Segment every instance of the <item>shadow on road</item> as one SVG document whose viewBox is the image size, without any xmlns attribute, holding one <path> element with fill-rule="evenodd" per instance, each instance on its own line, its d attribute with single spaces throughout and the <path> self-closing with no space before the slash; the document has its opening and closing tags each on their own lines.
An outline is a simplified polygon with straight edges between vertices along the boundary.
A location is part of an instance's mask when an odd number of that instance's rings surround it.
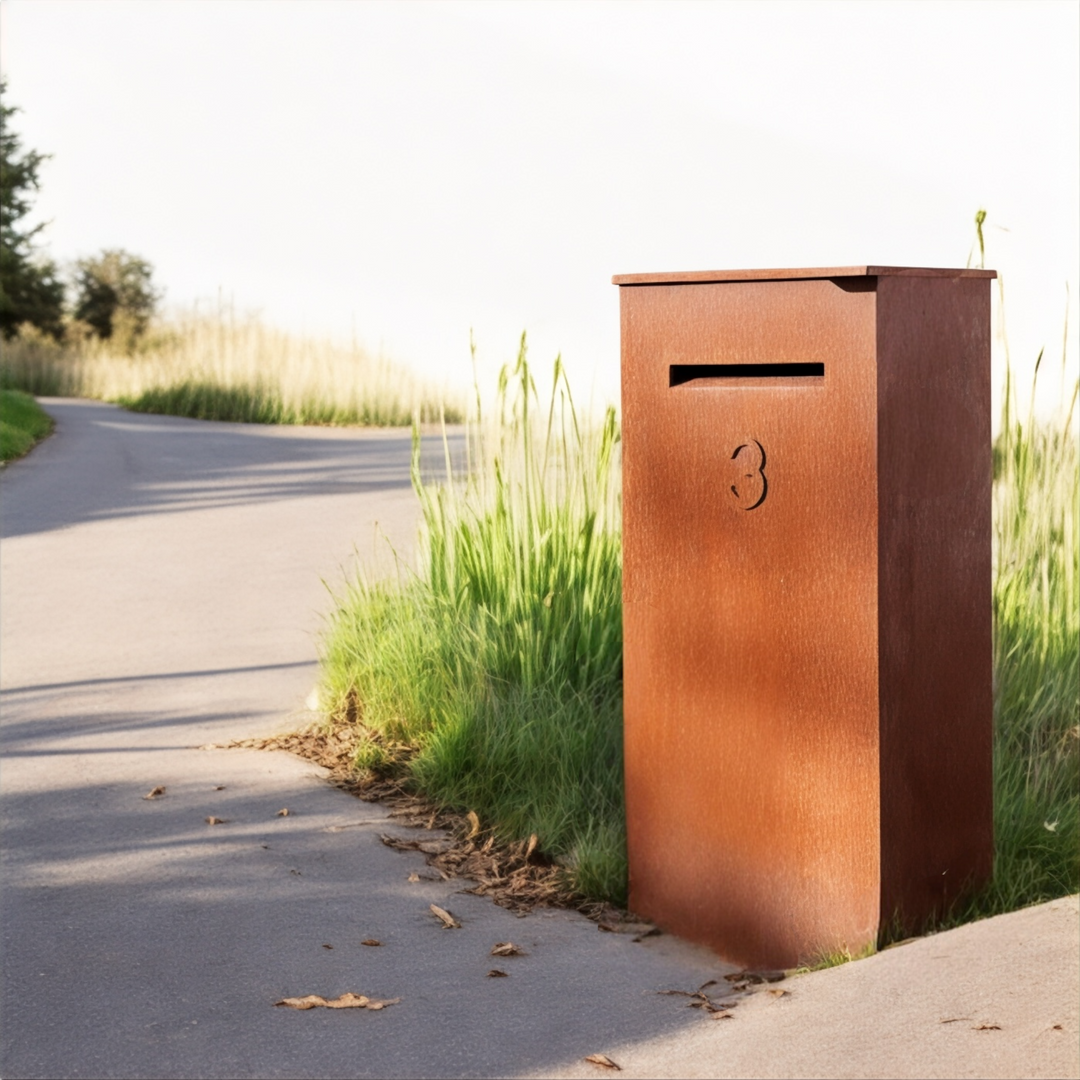
<svg viewBox="0 0 1080 1080">
<path fill-rule="evenodd" d="M 535 913 L 522 920 L 481 898 L 460 894 L 464 881 L 430 881 L 421 856 L 394 852 L 379 842 L 378 833 L 396 828 L 384 809 L 341 796 L 328 811 L 323 784 L 298 774 L 267 786 L 257 778 L 273 755 L 249 751 L 183 751 L 158 755 L 158 771 L 129 783 L 89 783 L 6 795 L 4 952 L 7 969 L 35 982 L 30 988 L 8 987 L 2 1069 L 5 1076 L 343 1077 L 498 1076 L 545 1069 L 630 1040 L 646 1039 L 707 1021 L 680 998 L 657 996 L 675 971 L 644 963 L 643 948 L 618 935 L 598 934 L 574 913 Z M 331 997 L 350 991 L 402 1001 L 380 1013 L 315 1011 L 299 1013 L 273 1006 L 282 997 L 315 993 Z M 113 731 L 128 723 L 184 729 L 184 717 L 109 717 Z M 429 914 L 431 902 L 450 908 L 464 925 L 448 932 Z M 521 945 L 528 956 L 494 961 L 489 950 L 506 939 Z M 150 802 L 141 796 L 164 776 L 167 794 Z M 489 978 L 494 966 L 508 971 L 508 978 Z M 63 1031 L 53 1029 L 52 1016 L 63 1017 Z M 211 814 L 225 823 L 207 826 Z"/>
<path fill-rule="evenodd" d="M 407 430 L 308 428 L 231 424 L 132 413 L 98 402 L 64 399 L 43 399 L 42 404 L 57 423 L 55 434 L 28 457 L 3 472 L 3 503 L 0 536 L 16 536 L 62 528 L 83 522 L 138 515 L 175 513 L 321 495 L 406 490 L 410 487 L 411 434 Z M 422 436 L 422 474 L 427 480 L 445 476 L 444 449 L 441 433 Z M 464 457 L 464 437 L 460 429 L 447 429 L 454 468 L 460 468 Z M 22 498 L 32 478 L 32 497 Z"/>
</svg>

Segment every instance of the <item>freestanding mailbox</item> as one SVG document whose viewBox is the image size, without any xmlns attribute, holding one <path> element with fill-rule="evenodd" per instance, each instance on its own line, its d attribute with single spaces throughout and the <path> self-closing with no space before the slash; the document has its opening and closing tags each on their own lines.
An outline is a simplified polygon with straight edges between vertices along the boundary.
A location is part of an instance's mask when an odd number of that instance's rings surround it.
<svg viewBox="0 0 1080 1080">
<path fill-rule="evenodd" d="M 861 951 L 886 927 L 912 930 L 991 874 L 992 864 L 990 284 L 994 271 L 845 266 L 825 269 L 620 275 L 623 403 L 625 761 L 631 908 L 745 966 L 786 967 L 835 950 Z"/>
</svg>

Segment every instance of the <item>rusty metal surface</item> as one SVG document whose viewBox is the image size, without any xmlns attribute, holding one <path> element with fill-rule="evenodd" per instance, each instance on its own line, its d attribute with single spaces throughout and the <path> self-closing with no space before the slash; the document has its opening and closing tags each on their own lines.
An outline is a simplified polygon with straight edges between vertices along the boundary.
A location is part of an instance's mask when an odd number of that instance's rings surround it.
<svg viewBox="0 0 1080 1080">
<path fill-rule="evenodd" d="M 611 280 L 618 285 L 638 285 L 672 283 L 701 283 L 735 281 L 758 281 L 804 279 L 830 279 L 872 276 L 996 278 L 996 270 L 869 266 L 853 266 L 849 267 L 756 269 L 649 273 L 616 275 Z"/>
<path fill-rule="evenodd" d="M 881 431 L 879 371 L 882 327 L 892 334 L 909 287 L 934 290 L 935 278 L 897 278 L 896 306 L 882 322 L 878 277 L 652 284 L 621 289 L 623 376 L 625 753 L 632 908 L 679 934 L 708 944 L 735 963 L 785 967 L 823 951 L 860 948 L 876 939 L 882 905 L 897 902 L 920 912 L 924 894 L 905 885 L 915 869 L 937 864 L 924 847 L 955 861 L 955 844 L 908 838 L 908 828 L 961 801 L 950 796 L 919 816 L 923 787 L 945 783 L 945 767 L 912 777 L 928 754 L 941 763 L 942 717 L 933 686 L 898 691 L 934 646 L 913 650 L 905 636 L 921 632 L 902 606 L 926 604 L 937 578 L 913 592 L 895 575 L 880 583 L 880 546 L 906 544 L 903 522 L 879 535 L 879 459 L 884 451 L 904 453 L 904 416 L 920 398 L 890 390 Z M 948 596 L 980 586 L 989 604 L 989 571 L 978 552 Z M 946 513 L 936 515 L 917 551 L 919 572 L 932 547 L 948 546 Z M 889 370 L 902 380 L 910 342 L 889 352 Z M 964 737 L 975 738 L 980 717 L 986 695 L 975 695 Z M 950 428 L 943 451 L 973 434 L 971 424 Z M 879 716 L 879 686 L 897 702 L 886 722 Z M 945 279 L 946 284 L 988 294 L 984 281 Z M 907 749 L 906 739 L 929 738 L 925 754 Z M 935 392 L 966 380 L 961 374 L 937 380 Z M 958 844 L 967 851 L 980 829 L 972 827 Z M 963 519 L 966 530 L 977 529 L 980 511 Z M 985 809 L 978 798 L 970 816 L 982 823 Z M 978 445 L 988 452 L 988 413 Z M 879 626 L 889 641 L 879 664 Z M 969 403 L 983 424 L 979 394 Z M 898 465 L 894 483 L 910 478 Z M 686 369 L 706 364 L 699 379 Z"/>
<path fill-rule="evenodd" d="M 991 510 L 990 289 L 981 281 L 890 278 L 878 280 L 879 629 L 881 776 L 882 922 L 899 918 L 908 933 L 918 932 L 921 921 L 956 897 L 968 884 L 989 879 L 993 859 Z"/>
</svg>

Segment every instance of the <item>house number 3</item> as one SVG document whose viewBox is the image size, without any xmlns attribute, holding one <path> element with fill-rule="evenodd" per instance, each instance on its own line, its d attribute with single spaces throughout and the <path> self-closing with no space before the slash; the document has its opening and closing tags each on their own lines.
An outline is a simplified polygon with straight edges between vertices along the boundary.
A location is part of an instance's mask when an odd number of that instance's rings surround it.
<svg viewBox="0 0 1080 1080">
<path fill-rule="evenodd" d="M 730 490 L 737 504 L 744 510 L 753 510 L 760 506 L 766 498 L 769 483 L 765 474 L 766 454 L 761 444 L 756 440 L 751 440 L 737 447 L 731 457 L 734 469 Z"/>
</svg>

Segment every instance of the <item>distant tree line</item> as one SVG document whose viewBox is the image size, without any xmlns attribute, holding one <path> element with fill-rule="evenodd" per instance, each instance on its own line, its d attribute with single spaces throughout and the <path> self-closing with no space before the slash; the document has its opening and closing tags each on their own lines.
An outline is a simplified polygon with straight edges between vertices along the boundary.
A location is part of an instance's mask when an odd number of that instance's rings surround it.
<svg viewBox="0 0 1080 1080">
<path fill-rule="evenodd" d="M 145 334 L 162 295 L 153 282 L 152 264 L 121 249 L 106 249 L 95 256 L 79 259 L 64 274 L 35 241 L 45 224 L 30 226 L 25 222 L 40 186 L 39 170 L 50 155 L 24 148 L 10 121 L 18 109 L 8 104 L 6 81 L 0 80 L 0 335 L 9 340 L 27 326 L 58 341 L 76 339 L 90 335 L 102 339 L 112 339 L 127 349 Z"/>
</svg>

